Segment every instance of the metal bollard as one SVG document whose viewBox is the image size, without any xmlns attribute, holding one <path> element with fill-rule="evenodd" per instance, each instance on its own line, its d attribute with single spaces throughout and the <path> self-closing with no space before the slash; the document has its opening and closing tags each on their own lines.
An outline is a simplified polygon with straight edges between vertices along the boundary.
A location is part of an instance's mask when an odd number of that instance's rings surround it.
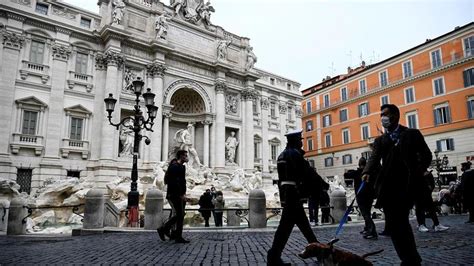
<svg viewBox="0 0 474 266">
<path fill-rule="evenodd" d="M 248 204 L 249 208 L 249 228 L 265 228 L 267 224 L 266 217 L 266 200 L 265 193 L 261 190 L 256 189 L 249 192 L 249 200 Z"/>
<path fill-rule="evenodd" d="M 336 223 L 340 222 L 344 215 L 347 208 L 347 201 L 345 193 L 345 191 L 339 190 L 335 190 L 331 192 L 330 197 L 330 206 L 331 206 L 335 207 L 331 210 L 332 217 L 334 218 L 335 222 Z"/>
<path fill-rule="evenodd" d="M 104 205 L 105 201 L 104 196 L 104 192 L 99 189 L 90 189 L 86 195 L 85 200 L 85 207 L 84 216 L 83 229 L 96 229 L 103 228 L 104 222 Z"/>
<path fill-rule="evenodd" d="M 24 207 L 26 203 L 24 199 L 19 197 L 17 197 L 12 199 L 10 203 L 8 218 L 7 235 L 21 235 L 26 234 L 26 219 L 24 223 L 23 220 L 28 214 L 27 208 Z"/>
<path fill-rule="evenodd" d="M 154 230 L 161 226 L 163 222 L 163 193 L 156 189 L 149 189 L 146 194 L 145 203 L 145 223 L 144 228 L 147 230 Z"/>
</svg>

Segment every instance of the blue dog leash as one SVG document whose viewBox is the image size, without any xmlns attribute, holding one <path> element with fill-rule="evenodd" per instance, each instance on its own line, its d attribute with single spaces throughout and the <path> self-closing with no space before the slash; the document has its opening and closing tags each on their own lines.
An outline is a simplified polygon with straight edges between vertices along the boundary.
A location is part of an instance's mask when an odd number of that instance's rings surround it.
<svg viewBox="0 0 474 266">
<path fill-rule="evenodd" d="M 356 197 L 360 192 L 364 186 L 365 185 L 365 181 L 362 181 L 362 182 L 354 198 L 349 206 L 346 211 L 343 217 L 340 222 L 338 227 L 336 231 L 334 239 L 337 239 L 338 234 L 341 232 L 343 226 L 347 220 L 348 218 L 348 216 L 351 211 L 353 207 L 353 205 L 356 199 Z"/>
</svg>

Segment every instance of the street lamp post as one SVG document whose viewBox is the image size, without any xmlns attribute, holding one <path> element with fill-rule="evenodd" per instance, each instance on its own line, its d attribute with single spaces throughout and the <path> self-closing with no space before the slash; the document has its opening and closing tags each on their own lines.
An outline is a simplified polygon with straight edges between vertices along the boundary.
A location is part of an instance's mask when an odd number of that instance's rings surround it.
<svg viewBox="0 0 474 266">
<path fill-rule="evenodd" d="M 137 163 L 139 148 L 139 144 L 142 138 L 146 138 L 144 144 L 148 145 L 152 142 L 148 137 L 140 134 L 143 129 L 153 132 L 152 128 L 154 124 L 153 122 L 156 117 L 158 109 L 154 102 L 155 93 L 154 95 L 149 87 L 146 92 L 142 94 L 144 83 L 139 77 L 134 81 L 132 83 L 133 89 L 136 96 L 134 108 L 134 113 L 133 117 L 128 117 L 123 119 L 118 123 L 113 123 L 111 119 L 117 100 L 113 98 L 113 94 L 111 92 L 108 98 L 104 99 L 104 100 L 108 114 L 107 118 L 108 118 L 110 125 L 114 126 L 119 131 L 120 126 L 127 127 L 134 132 L 133 158 L 133 162 L 131 176 L 131 189 L 128 195 L 128 202 L 127 206 L 129 213 L 129 224 L 135 227 L 138 223 L 138 219 L 139 193 L 137 189 L 137 182 L 138 176 Z M 140 108 L 140 96 L 142 95 L 146 107 L 147 109 L 148 117 L 146 121 Z M 133 125 L 126 123 L 131 120 Z"/>
</svg>

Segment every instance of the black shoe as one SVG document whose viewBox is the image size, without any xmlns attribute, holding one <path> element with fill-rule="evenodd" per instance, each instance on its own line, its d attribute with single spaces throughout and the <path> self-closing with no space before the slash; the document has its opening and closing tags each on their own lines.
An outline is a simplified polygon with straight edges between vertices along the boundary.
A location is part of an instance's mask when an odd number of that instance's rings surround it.
<svg viewBox="0 0 474 266">
<path fill-rule="evenodd" d="M 175 240 L 177 237 L 176 233 L 175 231 L 171 231 L 170 233 L 166 235 L 169 239 L 171 242 L 171 240 Z"/>
<path fill-rule="evenodd" d="M 378 239 L 378 235 L 375 233 L 371 233 L 373 234 L 367 234 L 363 235 L 364 240 L 365 239 L 372 240 L 376 240 Z"/>
<path fill-rule="evenodd" d="M 466 221 L 465 224 L 474 224 L 474 221 Z"/>
<path fill-rule="evenodd" d="M 272 266 L 292 265 L 290 264 L 292 263 L 287 263 L 283 262 L 280 256 L 276 255 L 275 254 L 275 253 L 271 251 L 273 250 L 269 250 L 268 254 L 267 255 L 267 265 Z"/>
<path fill-rule="evenodd" d="M 190 243 L 190 241 L 185 239 L 181 237 L 176 239 L 175 238 L 175 243 L 182 243 L 187 244 L 185 243 Z"/>
<path fill-rule="evenodd" d="M 365 229 L 359 232 L 359 233 L 363 235 L 365 235 L 367 232 Z"/>
<path fill-rule="evenodd" d="M 167 239 L 165 237 L 166 231 L 163 227 L 159 227 L 158 229 L 157 227 L 157 232 L 161 240 L 164 241 Z"/>
</svg>

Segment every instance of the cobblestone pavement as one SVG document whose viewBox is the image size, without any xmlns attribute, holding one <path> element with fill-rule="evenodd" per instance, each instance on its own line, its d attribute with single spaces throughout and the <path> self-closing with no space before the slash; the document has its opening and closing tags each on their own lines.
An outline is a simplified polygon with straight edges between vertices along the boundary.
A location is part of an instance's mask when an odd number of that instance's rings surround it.
<svg viewBox="0 0 474 266">
<path fill-rule="evenodd" d="M 184 237 L 191 240 L 191 244 L 175 244 L 169 241 L 165 242 L 160 241 L 156 232 L 146 231 L 130 233 L 106 233 L 98 235 L 80 236 L 39 236 L 35 235 L 19 236 L 0 236 L 0 265 L 13 264 L 149 264 L 242 265 L 260 265 L 265 264 L 267 251 L 272 243 L 274 233 L 274 229 L 259 230 L 209 230 L 205 231 L 193 230 L 185 230 Z M 474 225 L 466 224 L 467 216 L 456 216 L 440 217 L 441 224 L 451 226 L 450 230 L 443 232 L 418 233 L 415 229 L 415 221 L 411 220 L 415 232 L 417 244 L 425 265 L 442 264 L 474 264 Z M 377 241 L 362 239 L 359 233 L 363 225 L 359 223 L 345 226 L 336 247 L 352 251 L 357 254 L 362 254 L 383 248 L 385 252 L 368 258 L 377 265 L 398 264 L 398 259 L 389 238 L 381 237 Z M 283 255 L 283 259 L 296 265 L 310 264 L 317 265 L 317 261 L 313 259 L 302 260 L 296 254 L 301 251 L 306 244 L 302 234 L 296 229 L 291 236 Z M 327 241 L 333 237 L 335 230 L 334 226 L 313 228 L 320 241 Z M 376 224 L 380 231 L 383 226 L 383 221 Z"/>
</svg>

